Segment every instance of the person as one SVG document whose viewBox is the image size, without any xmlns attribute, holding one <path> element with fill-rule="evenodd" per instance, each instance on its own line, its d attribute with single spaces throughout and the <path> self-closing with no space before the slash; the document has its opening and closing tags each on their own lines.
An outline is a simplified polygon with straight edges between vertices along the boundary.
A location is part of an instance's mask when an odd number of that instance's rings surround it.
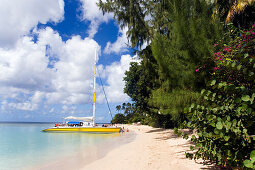
<svg viewBox="0 0 255 170">
<path fill-rule="evenodd" d="M 122 132 L 123 134 L 124 131 L 121 127 L 120 132 Z"/>
</svg>

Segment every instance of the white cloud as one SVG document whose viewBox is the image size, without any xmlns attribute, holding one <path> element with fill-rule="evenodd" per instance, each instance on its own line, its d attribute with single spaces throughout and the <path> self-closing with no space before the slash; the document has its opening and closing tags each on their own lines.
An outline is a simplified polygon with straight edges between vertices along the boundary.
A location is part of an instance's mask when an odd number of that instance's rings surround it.
<svg viewBox="0 0 255 170">
<path fill-rule="evenodd" d="M 128 28 L 126 27 L 122 30 L 120 30 L 116 41 L 113 43 L 112 43 L 108 41 L 106 46 L 104 50 L 104 53 L 108 54 L 113 53 L 118 53 L 127 51 L 128 47 L 128 39 L 126 33 L 128 30 Z"/>
<path fill-rule="evenodd" d="M 15 102 L 8 103 L 7 107 L 9 108 L 7 109 L 16 109 L 20 110 L 31 111 L 36 110 L 38 106 L 37 104 L 33 104 L 28 101 L 27 102 L 21 103 L 13 103 Z"/>
<path fill-rule="evenodd" d="M 76 110 L 76 107 L 74 106 L 70 106 L 64 105 L 63 104 L 61 113 L 65 113 L 74 114 Z"/>
<path fill-rule="evenodd" d="M 7 50 L 0 47 L 0 83 L 3 85 L 18 88 L 33 90 L 45 88 L 43 87 L 48 84 L 48 80 L 52 75 L 52 71 L 47 68 L 48 60 L 45 56 L 45 47 L 39 46 L 32 41 L 30 37 L 24 37 L 17 42 L 15 49 Z"/>
<path fill-rule="evenodd" d="M 100 0 L 80 0 L 82 4 L 82 11 L 83 13 L 82 20 L 89 21 L 90 21 L 90 24 L 88 32 L 90 38 L 93 38 L 96 33 L 97 33 L 99 25 L 104 22 L 106 22 L 106 23 L 111 19 L 113 19 L 113 14 L 111 13 L 105 13 L 105 15 L 104 16 L 101 10 L 100 10 L 96 3 L 100 2 L 98 1 Z M 105 0 L 103 0 L 104 3 Z"/>
<path fill-rule="evenodd" d="M 89 102 L 89 98 L 92 97 L 92 86 L 95 49 L 99 49 L 99 45 L 93 40 L 89 38 L 82 39 L 78 36 L 74 36 L 66 42 L 63 41 L 57 32 L 54 32 L 51 28 L 47 27 L 47 28 L 35 31 L 38 35 L 38 39 L 37 44 L 33 42 L 31 37 L 25 36 L 21 38 L 13 49 L 6 49 L 0 48 L 0 93 L 2 99 L 11 99 L 20 100 L 17 105 L 12 104 L 8 107 L 24 110 L 28 110 L 37 109 L 36 104 L 44 102 L 47 104 L 79 104 Z M 56 59 L 56 62 L 51 61 Z"/>
<path fill-rule="evenodd" d="M 0 65 L 0 90 L 1 110 L 5 111 L 19 109 L 17 110 L 32 111 L 41 108 L 45 109 L 52 108 L 48 111 L 51 113 L 59 109 L 49 105 L 59 104 L 63 105 L 62 112 L 74 113 L 76 110 L 75 104 L 82 104 L 90 102 L 93 97 L 92 93 L 93 74 L 95 47 L 100 55 L 100 47 L 97 42 L 90 38 L 83 39 L 79 36 L 74 36 L 65 42 L 56 31 L 49 27 L 40 30 L 36 27 L 38 23 L 44 24 L 50 21 L 56 23 L 63 20 L 64 12 L 64 0 L 22 0 L 18 1 L 0 0 Z M 120 102 L 129 100 L 128 96 L 123 93 L 124 82 L 123 81 L 124 72 L 129 69 L 129 63 L 133 58 L 128 55 L 124 55 L 119 62 L 116 62 L 106 67 L 102 66 L 97 67 L 102 71 L 102 78 L 105 78 L 107 82 L 105 89 L 110 102 Z M 112 14 L 103 15 L 96 5 L 97 0 L 93 1 L 89 0 L 81 0 L 83 11 L 83 20 L 90 21 L 90 27 L 89 34 L 92 38 L 97 31 L 98 27 L 101 23 L 106 22 L 113 18 Z M 108 53 L 126 50 L 123 46 L 126 42 L 126 34 L 121 30 L 119 36 L 116 42 L 108 45 Z M 103 94 L 99 90 L 97 98 L 102 98 Z M 32 36 L 36 34 L 37 40 L 35 43 Z M 98 89 L 102 88 L 97 85 Z"/>
<path fill-rule="evenodd" d="M 0 31 L 0 47 L 9 48 L 13 47 L 18 39 L 23 36 L 28 34 L 30 30 L 34 27 L 39 23 L 45 24 L 50 21 L 55 23 L 59 22 L 63 20 L 64 12 L 64 1 L 62 0 L 20 0 L 16 1 L 8 0 L 0 0 L 0 26 L 1 24 Z"/>
<path fill-rule="evenodd" d="M 40 30 L 34 30 L 38 35 L 38 42 L 33 42 L 31 37 L 27 36 L 21 38 L 13 49 L 6 49 L 0 48 L 0 96 L 2 100 L 1 107 L 2 110 L 15 109 L 31 111 L 40 108 L 41 104 L 47 105 L 58 104 L 63 104 L 62 113 L 74 113 L 77 109 L 72 105 L 79 104 L 85 104 L 92 101 L 93 77 L 93 73 L 95 49 L 100 49 L 99 45 L 93 39 L 87 38 L 83 39 L 78 36 L 74 36 L 66 42 L 63 41 L 58 33 L 48 27 Z M 130 62 L 137 61 L 136 56 L 132 57 L 129 55 L 122 55 L 120 61 L 112 63 L 111 65 L 105 66 L 99 65 L 98 69 L 102 76 L 106 81 L 105 91 L 110 103 L 118 103 L 128 101 L 129 97 L 123 92 L 124 84 L 123 78 L 125 73 L 129 68 Z M 97 102 L 101 104 L 105 102 L 101 87 L 97 84 Z M 50 109 L 50 113 L 55 110 Z"/>
<path fill-rule="evenodd" d="M 132 57 L 129 55 L 123 55 L 122 54 L 121 59 L 119 62 L 115 62 L 108 66 L 106 66 L 104 71 L 106 75 L 106 81 L 107 85 L 105 86 L 105 90 L 107 97 L 108 101 L 112 103 L 119 103 L 129 101 L 130 98 L 123 92 L 125 86 L 125 82 L 123 80 L 126 71 L 128 71 L 130 66 L 130 62 L 138 62 L 140 61 L 135 58 L 137 58 L 136 56 Z M 100 103 L 105 101 L 104 97 L 102 93 L 100 93 L 100 94 L 97 98 L 97 99 Z"/>
</svg>

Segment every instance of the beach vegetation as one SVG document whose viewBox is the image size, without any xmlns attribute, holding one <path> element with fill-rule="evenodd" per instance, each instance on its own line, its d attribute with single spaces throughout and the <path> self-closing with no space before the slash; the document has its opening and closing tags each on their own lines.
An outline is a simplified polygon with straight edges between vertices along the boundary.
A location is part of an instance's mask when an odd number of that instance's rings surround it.
<svg viewBox="0 0 255 170">
<path fill-rule="evenodd" d="M 225 36 L 231 37 L 227 44 L 220 42 L 215 45 L 215 55 L 213 59 L 215 63 L 214 72 L 212 72 L 211 81 L 208 83 L 206 88 L 200 92 L 203 97 L 201 101 L 193 104 L 186 110 L 189 116 L 188 120 L 183 123 L 184 127 L 196 130 L 198 136 L 194 136 L 190 139 L 197 145 L 191 150 L 195 150 L 195 153 L 186 153 L 187 157 L 196 159 L 201 158 L 214 162 L 218 165 L 228 168 L 234 168 L 253 167 L 254 161 L 253 162 L 255 143 L 255 106 L 254 102 L 255 96 L 255 86 L 254 82 L 255 76 L 255 53 L 254 49 L 255 41 L 255 25 L 249 30 L 240 30 L 229 24 L 229 32 L 227 32 Z M 251 154 L 252 152 L 250 161 L 247 160 Z"/>
<path fill-rule="evenodd" d="M 213 15 L 213 5 L 204 1 L 190 0 L 192 1 L 178 0 L 159 1 L 156 3 L 149 0 L 140 2 L 136 0 L 132 1 L 113 1 L 109 0 L 105 2 L 100 1 L 99 5 L 103 12 L 113 12 L 116 19 L 122 28 L 128 26 L 128 36 L 133 47 L 140 47 L 146 43 L 148 44 L 146 48 L 137 52 L 141 60 L 139 63 L 131 63 L 129 71 L 126 72 L 124 77 L 125 85 L 124 92 L 130 96 L 135 105 L 137 113 L 139 112 L 146 119 L 145 123 L 151 124 L 157 127 L 168 127 L 179 126 L 182 121 L 186 120 L 186 116 L 183 109 L 195 101 L 199 99 L 200 95 L 199 91 L 204 87 L 207 81 L 208 73 L 196 74 L 196 66 L 202 63 L 211 64 L 207 62 L 213 48 L 211 44 L 220 38 L 222 28 L 221 23 L 215 19 L 213 23 L 209 18 Z"/>
<path fill-rule="evenodd" d="M 125 118 L 124 114 L 120 113 L 117 113 L 111 121 L 112 124 L 123 124 L 127 123 L 126 116 Z"/>
<path fill-rule="evenodd" d="M 141 62 L 132 63 L 124 78 L 125 86 L 124 92 L 129 95 L 132 100 L 131 109 L 125 113 L 125 107 L 121 107 L 127 123 L 138 122 L 156 127 L 171 128 L 171 127 L 190 128 L 197 133 L 191 139 L 195 146 L 191 148 L 192 152 L 185 155 L 189 158 L 208 160 L 222 167 L 229 168 L 253 168 L 254 164 L 255 134 L 255 92 L 254 88 L 255 70 L 255 53 L 254 49 L 255 41 L 255 27 L 254 22 L 255 7 L 254 0 L 241 1 L 237 0 L 224 1 L 220 0 L 211 1 L 203 0 L 155 0 L 133 1 L 120 0 L 116 1 L 108 0 L 97 3 L 103 12 L 112 12 L 122 28 L 128 27 L 127 34 L 133 47 Z M 188 138 L 188 134 L 183 134 L 183 138 Z M 147 43 L 146 49 L 140 48 Z"/>
</svg>

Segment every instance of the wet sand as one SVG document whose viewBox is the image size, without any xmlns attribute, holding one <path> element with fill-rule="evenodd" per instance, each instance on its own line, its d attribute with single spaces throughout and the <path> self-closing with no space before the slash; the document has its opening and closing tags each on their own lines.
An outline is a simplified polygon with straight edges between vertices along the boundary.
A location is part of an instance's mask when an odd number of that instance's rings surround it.
<svg viewBox="0 0 255 170">
<path fill-rule="evenodd" d="M 166 130 L 142 125 L 121 125 L 122 128 L 124 126 L 125 130 L 130 129 L 128 133 L 132 132 L 136 133 L 136 138 L 129 143 L 120 146 L 113 149 L 109 152 L 103 157 L 90 163 L 85 165 L 82 169 L 85 170 L 125 170 L 165 170 L 187 170 L 210 169 L 215 169 L 212 167 L 204 165 L 200 162 L 196 162 L 192 160 L 185 158 L 185 152 L 189 151 L 190 145 L 192 145 L 189 141 L 175 135 L 173 130 L 171 129 Z"/>
</svg>

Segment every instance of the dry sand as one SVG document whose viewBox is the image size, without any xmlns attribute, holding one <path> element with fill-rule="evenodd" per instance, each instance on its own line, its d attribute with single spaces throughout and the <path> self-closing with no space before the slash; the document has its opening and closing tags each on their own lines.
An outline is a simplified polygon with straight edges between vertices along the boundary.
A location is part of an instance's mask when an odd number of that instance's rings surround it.
<svg viewBox="0 0 255 170">
<path fill-rule="evenodd" d="M 187 170 L 210 169 L 215 169 L 212 167 L 206 166 L 201 163 L 196 162 L 192 160 L 185 158 L 185 151 L 189 151 L 190 142 L 180 137 L 177 137 L 171 129 L 166 130 L 154 128 L 148 126 L 140 125 L 120 125 L 125 127 L 125 130 L 129 129 L 130 133 L 136 133 L 136 138 L 132 142 L 125 144 L 113 149 L 109 152 L 102 158 L 92 162 L 83 167 L 84 170 L 158 170 Z"/>
</svg>

